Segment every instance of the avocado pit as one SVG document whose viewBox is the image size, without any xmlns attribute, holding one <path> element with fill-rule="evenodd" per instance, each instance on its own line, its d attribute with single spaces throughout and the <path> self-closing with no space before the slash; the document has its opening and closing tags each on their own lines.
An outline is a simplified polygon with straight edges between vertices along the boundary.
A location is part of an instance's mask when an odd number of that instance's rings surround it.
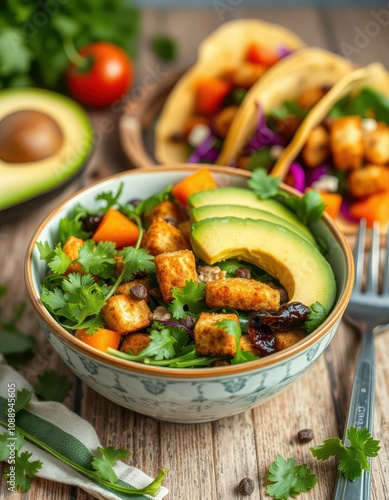
<svg viewBox="0 0 389 500">
<path fill-rule="evenodd" d="M 64 140 L 64 136 L 62 131 L 57 122 L 52 119 L 49 115 L 35 110 L 22 110 L 11 113 L 0 121 L 0 160 L 9 163 L 26 163 L 39 161 L 54 155 L 62 147 Z"/>
</svg>

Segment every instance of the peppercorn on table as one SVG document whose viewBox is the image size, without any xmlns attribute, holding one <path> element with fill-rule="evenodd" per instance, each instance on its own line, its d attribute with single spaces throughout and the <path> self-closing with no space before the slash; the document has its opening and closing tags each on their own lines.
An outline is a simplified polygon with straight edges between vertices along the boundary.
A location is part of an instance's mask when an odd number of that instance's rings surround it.
<svg viewBox="0 0 389 500">
<path fill-rule="evenodd" d="M 104 446 L 124 447 L 133 454 L 125 461 L 154 477 L 165 466 L 168 472 L 163 484 L 170 490 L 167 498 L 176 500 L 237 499 L 249 494 L 253 500 L 266 499 L 266 471 L 279 453 L 285 458 L 295 457 L 297 464 L 306 463 L 318 477 L 318 485 L 298 498 L 327 500 L 332 497 L 337 471 L 337 464 L 334 458 L 324 462 L 315 460 L 309 450 L 310 445 L 317 446 L 327 438 L 343 435 L 355 364 L 360 345 L 360 335 L 343 322 L 330 346 L 315 365 L 289 389 L 263 405 L 239 415 L 210 423 L 186 425 L 161 422 L 124 409 L 105 399 L 73 376 L 48 343 L 30 304 L 26 308 L 18 324 L 21 331 L 33 334 L 38 341 L 32 356 L 20 370 L 30 382 L 34 383 L 38 374 L 48 369 L 54 369 L 72 379 L 72 388 L 65 401 L 66 406 L 92 424 Z M 377 60 L 389 68 L 388 44 L 389 40 L 389 8 L 286 8 L 282 9 L 231 7 L 223 9 L 215 2 L 209 10 L 143 10 L 143 29 L 136 68 L 138 90 L 148 90 L 150 79 L 157 85 L 161 79 L 194 62 L 199 42 L 222 22 L 231 19 L 253 17 L 281 24 L 297 33 L 308 45 L 322 47 L 350 57 L 355 63 L 363 65 Z M 63 199 L 94 180 L 131 167 L 121 148 L 117 127 L 121 110 L 89 112 L 95 131 L 96 144 L 94 154 L 84 171 L 65 186 L 26 203 L 0 212 L 0 284 L 8 287 L 8 293 L 1 298 L 2 314 L 6 319 L 21 301 L 26 300 L 23 272 L 24 255 L 31 236 L 45 216 Z M 389 419 L 389 332 L 376 337 L 377 376 L 374 438 L 381 441 L 381 449 L 372 462 L 372 498 L 378 500 L 389 498 Z M 34 478 L 30 491 L 23 495 L 23 499 L 84 500 L 92 498 L 79 488 Z M 148 37 L 162 28 L 178 40 L 180 51 L 178 62 L 166 64 L 157 61 L 149 51 Z M 0 497 L 9 500 L 19 499 L 19 493 L 9 492 L 4 479 L 0 488 Z M 4 471 L 4 463 L 0 463 L 0 472 Z"/>
</svg>

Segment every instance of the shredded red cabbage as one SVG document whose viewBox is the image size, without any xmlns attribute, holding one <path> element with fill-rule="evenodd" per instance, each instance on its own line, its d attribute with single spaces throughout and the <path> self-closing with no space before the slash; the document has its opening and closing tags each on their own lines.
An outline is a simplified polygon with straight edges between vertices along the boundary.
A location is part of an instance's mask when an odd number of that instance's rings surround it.
<svg viewBox="0 0 389 500">
<path fill-rule="evenodd" d="M 329 164 L 322 164 L 314 168 L 307 171 L 307 179 L 306 183 L 307 187 L 309 187 L 315 182 L 325 175 L 329 175 L 331 172 L 331 168 Z"/>
<path fill-rule="evenodd" d="M 306 188 L 306 176 L 305 172 L 303 168 L 300 164 L 296 162 L 292 162 L 289 169 L 288 174 L 288 180 L 291 180 L 291 184 L 287 183 L 300 192 L 304 192 Z"/>
<path fill-rule="evenodd" d="M 358 223 L 359 221 L 360 220 L 356 218 L 351 215 L 349 210 L 350 204 L 350 202 L 344 198 L 342 198 L 342 200 L 340 210 L 341 215 L 347 220 L 354 223 Z"/>
<path fill-rule="evenodd" d="M 257 124 L 257 128 L 255 133 L 248 142 L 242 154 L 251 154 L 265 147 L 270 147 L 275 145 L 279 145 L 285 147 L 286 141 L 279 135 L 270 129 L 266 124 L 266 119 L 264 111 L 262 105 L 257 101 L 258 115 Z"/>
<path fill-rule="evenodd" d="M 293 51 L 284 46 L 281 45 L 277 47 L 277 52 L 280 58 L 281 59 L 286 57 L 290 55 Z"/>
<path fill-rule="evenodd" d="M 196 148 L 188 159 L 188 163 L 200 163 L 201 161 L 213 163 L 216 161 L 220 153 L 218 149 L 214 147 L 217 140 L 214 135 L 211 134 Z"/>
<path fill-rule="evenodd" d="M 194 332 L 190 329 L 181 323 L 177 321 L 165 320 L 157 320 L 161 323 L 168 325 L 181 327 L 181 328 L 185 329 L 191 338 L 194 338 Z"/>
</svg>

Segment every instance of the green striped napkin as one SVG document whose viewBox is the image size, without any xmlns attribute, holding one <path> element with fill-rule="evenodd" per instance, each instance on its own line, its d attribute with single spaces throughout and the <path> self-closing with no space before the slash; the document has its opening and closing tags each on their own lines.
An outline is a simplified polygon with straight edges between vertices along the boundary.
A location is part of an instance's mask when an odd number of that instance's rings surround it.
<svg viewBox="0 0 389 500">
<path fill-rule="evenodd" d="M 82 467 L 89 468 L 93 456 L 97 455 L 97 449 L 102 446 L 94 429 L 88 422 L 72 412 L 61 403 L 53 402 L 40 402 L 34 395 L 27 408 L 19 411 L 16 416 L 16 426 L 32 438 L 42 442 L 64 457 L 72 460 Z M 42 478 L 79 487 L 94 497 L 102 499 L 126 499 L 139 500 L 149 498 L 159 500 L 165 497 L 168 491 L 165 487 L 161 487 L 157 495 L 153 497 L 117 492 L 107 486 L 99 484 L 84 476 L 68 465 L 30 442 L 26 439 L 22 450 L 32 453 L 31 460 L 40 460 L 43 464 L 41 468 L 36 475 Z M 10 388 L 15 387 L 17 391 L 25 388 L 31 391 L 31 387 L 23 377 L 8 365 L 0 355 L 0 433 L 9 430 L 9 414 L 6 410 Z M 151 483 L 152 478 L 141 471 L 122 462 L 118 462 L 114 469 L 119 480 L 117 484 L 141 489 Z"/>
</svg>

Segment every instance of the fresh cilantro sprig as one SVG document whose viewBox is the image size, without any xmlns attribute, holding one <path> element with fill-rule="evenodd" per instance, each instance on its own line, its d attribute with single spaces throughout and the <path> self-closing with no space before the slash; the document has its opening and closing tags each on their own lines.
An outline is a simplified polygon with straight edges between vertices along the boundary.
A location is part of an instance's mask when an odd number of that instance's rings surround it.
<svg viewBox="0 0 389 500">
<path fill-rule="evenodd" d="M 376 457 L 380 448 L 378 440 L 374 440 L 367 428 L 359 429 L 352 426 L 347 431 L 346 435 L 351 445 L 345 446 L 339 437 L 331 438 L 324 441 L 322 445 L 310 448 L 314 457 L 319 460 L 326 460 L 332 456 L 338 457 L 339 461 L 338 467 L 347 479 L 353 481 L 361 476 L 363 471 L 370 471 L 370 465 L 367 457 Z"/>
<path fill-rule="evenodd" d="M 205 296 L 205 283 L 197 283 L 191 279 L 185 282 L 184 288 L 178 289 L 173 289 L 172 294 L 174 298 L 169 307 L 169 309 L 175 319 L 181 319 L 189 313 L 195 315 L 204 310 L 205 306 L 204 300 Z"/>
<path fill-rule="evenodd" d="M 281 202 L 293 211 L 302 223 L 306 224 L 319 220 L 325 209 L 325 205 L 318 192 L 314 190 L 307 191 L 301 198 L 283 191 L 278 188 L 281 181 L 281 177 L 274 177 L 267 175 L 267 171 L 262 168 L 258 168 L 253 172 L 252 176 L 247 182 L 249 186 L 261 199 L 274 198 Z"/>
<path fill-rule="evenodd" d="M 294 497 L 314 487 L 317 482 L 317 476 L 308 468 L 306 464 L 300 465 L 296 465 L 296 461 L 293 457 L 286 460 L 280 455 L 278 453 L 276 459 L 269 467 L 267 475 L 267 479 L 270 484 L 267 486 L 266 493 L 270 496 L 277 500 L 286 500 L 291 497 Z"/>
</svg>

